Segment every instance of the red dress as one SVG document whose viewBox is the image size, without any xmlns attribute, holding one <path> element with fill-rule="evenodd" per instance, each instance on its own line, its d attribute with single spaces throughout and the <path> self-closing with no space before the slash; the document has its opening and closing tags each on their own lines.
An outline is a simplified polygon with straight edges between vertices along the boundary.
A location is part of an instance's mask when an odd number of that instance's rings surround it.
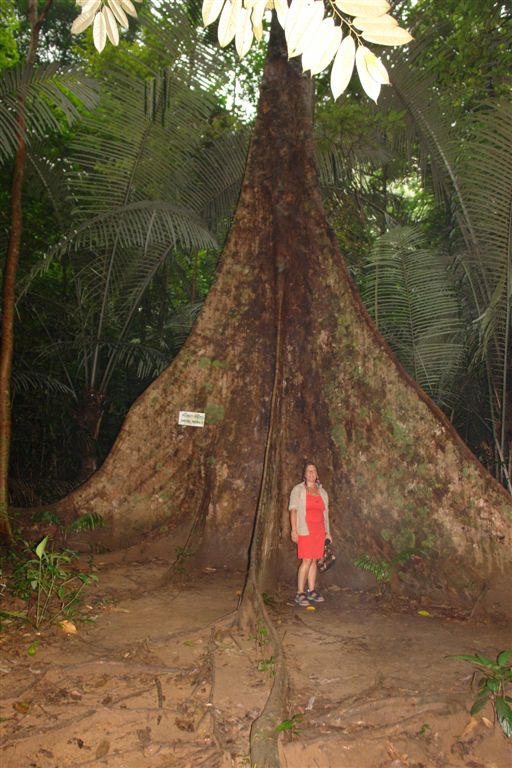
<svg viewBox="0 0 512 768">
<path fill-rule="evenodd" d="M 320 494 L 316 495 L 307 493 L 306 498 L 306 522 L 309 532 L 308 536 L 298 536 L 298 559 L 318 559 L 322 557 L 324 552 L 325 532 L 324 512 L 325 506 L 324 502 Z"/>
</svg>

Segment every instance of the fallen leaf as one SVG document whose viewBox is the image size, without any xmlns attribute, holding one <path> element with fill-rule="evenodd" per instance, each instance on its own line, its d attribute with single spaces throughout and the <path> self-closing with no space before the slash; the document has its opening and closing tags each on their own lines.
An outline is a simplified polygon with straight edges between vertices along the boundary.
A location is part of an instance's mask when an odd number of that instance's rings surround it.
<svg viewBox="0 0 512 768">
<path fill-rule="evenodd" d="M 75 624 L 67 620 L 62 620 L 64 621 L 59 622 L 59 625 L 66 635 L 67 634 L 75 634 L 77 633 L 77 629 Z"/>
<path fill-rule="evenodd" d="M 103 739 L 98 746 L 95 753 L 96 759 L 100 759 L 107 755 L 110 749 L 110 743 L 107 739 Z"/>
<path fill-rule="evenodd" d="M 419 610 L 417 611 L 418 615 L 425 617 L 430 617 L 431 615 L 428 611 L 424 610 Z"/>
<path fill-rule="evenodd" d="M 461 733 L 460 739 L 465 739 L 469 737 L 478 726 L 479 722 L 477 718 L 471 717 Z"/>
<path fill-rule="evenodd" d="M 15 710 L 20 713 L 24 715 L 28 713 L 31 707 L 32 702 L 28 701 L 18 701 L 20 702 L 16 702 L 12 705 Z"/>
</svg>

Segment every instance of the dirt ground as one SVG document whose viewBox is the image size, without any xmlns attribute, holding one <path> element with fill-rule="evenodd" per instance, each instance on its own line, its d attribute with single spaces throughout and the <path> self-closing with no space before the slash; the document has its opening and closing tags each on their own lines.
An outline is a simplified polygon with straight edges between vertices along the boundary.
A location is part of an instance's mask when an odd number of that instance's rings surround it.
<svg viewBox="0 0 512 768">
<path fill-rule="evenodd" d="M 3 768 L 79 768 L 89 766 L 116 768 L 249 768 L 249 728 L 264 705 L 273 681 L 274 663 L 263 622 L 247 637 L 234 622 L 244 574 L 208 569 L 178 577 L 168 588 L 155 587 L 167 567 L 163 559 L 123 562 L 117 556 L 98 556 L 95 563 L 100 581 L 86 593 L 84 610 L 90 621 L 77 623 L 78 634 L 67 635 L 56 626 L 43 630 L 35 656 L 26 653 L 35 636 L 29 629 L 5 625 L 0 637 L 0 763 Z M 454 616 L 442 607 L 428 606 L 429 616 L 420 615 L 421 606 L 383 600 L 367 592 L 352 592 L 335 583 L 325 590 L 326 603 L 311 611 L 290 604 L 291 591 L 280 586 L 269 609 L 283 642 L 289 679 L 289 723 L 280 736 L 281 763 L 287 768 L 511 768 L 512 742 L 506 740 L 488 707 L 473 720 L 468 713 L 473 700 L 470 665 L 445 658 L 448 654 L 482 652 L 492 657 L 512 643 L 509 625 Z"/>
</svg>

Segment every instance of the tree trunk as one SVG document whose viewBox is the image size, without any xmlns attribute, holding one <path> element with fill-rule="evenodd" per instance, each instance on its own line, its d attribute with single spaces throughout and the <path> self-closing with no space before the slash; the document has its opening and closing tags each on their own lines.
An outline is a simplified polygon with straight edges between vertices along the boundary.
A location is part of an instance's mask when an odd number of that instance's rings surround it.
<svg viewBox="0 0 512 768">
<path fill-rule="evenodd" d="M 79 481 L 83 482 L 89 478 L 98 468 L 98 454 L 97 443 L 103 415 L 105 400 L 105 394 L 93 388 L 87 388 L 83 394 L 80 410 L 77 417 L 77 421 L 81 431 L 80 440 L 80 460 Z"/>
<path fill-rule="evenodd" d="M 289 573 L 295 566 L 294 547 L 290 544 L 287 504 L 290 487 L 300 479 L 304 459 L 315 460 L 331 500 L 333 528 L 342 573 L 350 580 L 352 557 L 364 553 L 392 558 L 410 547 L 423 552 L 403 573 L 400 588 L 432 593 L 451 589 L 455 596 L 475 599 L 487 585 L 497 583 L 511 570 L 512 506 L 510 497 L 477 462 L 439 410 L 400 367 L 372 323 L 350 279 L 324 212 L 315 169 L 312 127 L 313 86 L 286 57 L 282 33 L 274 27 L 262 85 L 258 115 L 239 206 L 214 285 L 188 341 L 174 362 L 135 403 L 111 452 L 100 471 L 59 506 L 70 517 L 94 510 L 103 514 L 109 526 L 99 534 L 110 547 L 136 542 L 143 532 L 165 523 L 180 536 L 190 532 L 200 554 L 212 565 L 250 566 L 254 589 L 263 589 L 274 577 L 281 561 Z M 205 428 L 177 426 L 179 410 L 206 412 Z"/>
<path fill-rule="evenodd" d="M 18 139 L 14 162 L 11 196 L 11 228 L 3 275 L 2 310 L 2 345 L 0 353 L 0 537 L 12 545 L 13 537 L 9 519 L 9 468 L 11 433 L 11 391 L 10 387 L 13 353 L 15 293 L 16 277 L 20 253 L 22 230 L 22 193 L 27 151 L 26 136 L 26 89 L 22 89 L 17 102 L 16 124 Z M 34 65 L 41 26 L 49 10 L 53 0 L 47 0 L 39 15 L 37 0 L 29 0 L 27 13 L 31 29 L 31 36 L 26 60 L 29 67 Z"/>
</svg>

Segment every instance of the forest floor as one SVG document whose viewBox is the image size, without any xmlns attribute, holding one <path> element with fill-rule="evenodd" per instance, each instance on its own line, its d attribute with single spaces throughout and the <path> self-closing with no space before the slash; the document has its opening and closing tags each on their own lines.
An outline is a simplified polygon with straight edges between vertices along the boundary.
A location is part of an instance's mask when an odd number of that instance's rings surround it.
<svg viewBox="0 0 512 768">
<path fill-rule="evenodd" d="M 3 768 L 81 768 L 87 766 L 118 768 L 249 768 L 249 728 L 266 701 L 273 679 L 273 662 L 263 622 L 248 637 L 233 623 L 244 574 L 210 569 L 181 575 L 166 587 L 155 587 L 165 572 L 166 561 L 146 554 L 143 562 L 116 555 L 97 556 L 94 565 L 100 580 L 86 592 L 83 608 L 90 621 L 77 621 L 77 634 L 65 634 L 57 625 L 42 630 L 35 655 L 27 655 L 35 633 L 24 627 L 4 624 L 0 637 L 0 763 Z M 292 590 L 278 589 L 269 609 L 283 642 L 289 681 L 289 720 L 279 739 L 283 768 L 511 768 L 512 744 L 494 723 L 490 705 L 475 718 L 468 715 L 473 699 L 470 666 L 446 657 L 451 654 L 481 652 L 492 657 L 511 644 L 510 627 L 490 620 L 467 620 L 442 607 L 428 606 L 429 616 L 419 614 L 420 605 L 377 598 L 371 592 L 354 592 L 332 582 L 325 590 L 326 602 L 312 611 L 292 605 Z"/>
</svg>

